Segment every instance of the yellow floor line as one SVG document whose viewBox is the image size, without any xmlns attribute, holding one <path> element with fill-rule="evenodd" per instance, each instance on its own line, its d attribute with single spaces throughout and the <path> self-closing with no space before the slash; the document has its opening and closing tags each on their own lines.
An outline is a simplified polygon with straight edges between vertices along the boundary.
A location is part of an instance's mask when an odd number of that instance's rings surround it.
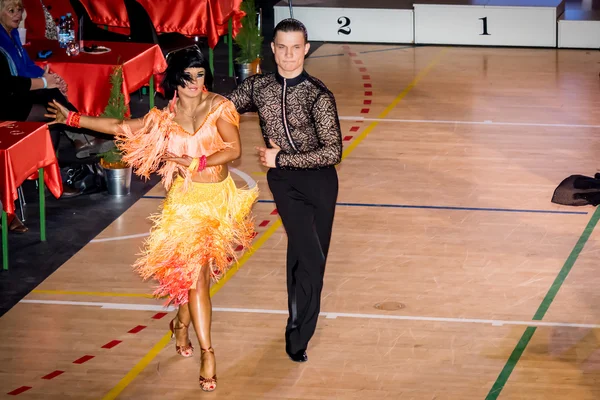
<svg viewBox="0 0 600 400">
<path fill-rule="evenodd" d="M 446 49 L 442 49 L 432 60 L 413 80 L 392 102 L 389 106 L 384 109 L 378 116 L 377 119 L 382 119 L 386 117 L 399 103 L 417 84 L 424 76 L 428 74 L 431 70 L 440 60 L 443 55 L 446 51 Z M 374 121 L 344 149 L 342 156 L 342 160 L 352 153 L 357 146 L 379 125 L 380 121 Z"/>
<path fill-rule="evenodd" d="M 127 374 L 102 400 L 114 400 L 160 352 L 169 342 L 168 338 L 170 334 L 163 337 L 143 358 L 140 362 L 133 367 Z M 235 266 L 231 268 L 221 280 L 211 288 L 211 296 L 218 292 L 223 286 L 269 238 L 281 225 L 280 219 L 267 230 L 263 233 L 250 250 L 243 255 Z M 383 119 L 412 89 L 439 61 L 445 50 L 441 50 L 434 58 L 413 80 L 378 117 Z M 378 124 L 378 122 L 373 122 L 349 145 L 343 153 L 342 159 L 346 158 L 368 135 Z"/>
</svg>

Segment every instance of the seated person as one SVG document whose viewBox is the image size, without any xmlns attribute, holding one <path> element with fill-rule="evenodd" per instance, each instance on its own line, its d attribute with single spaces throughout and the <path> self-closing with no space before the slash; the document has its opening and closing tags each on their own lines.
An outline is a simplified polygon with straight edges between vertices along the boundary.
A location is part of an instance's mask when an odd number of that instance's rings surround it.
<svg viewBox="0 0 600 400">
<path fill-rule="evenodd" d="M 7 93 L 3 93 L 0 97 L 0 120 L 33 121 L 38 121 L 42 122 L 47 120 L 44 116 L 47 103 L 55 99 L 72 111 L 77 111 L 75 107 L 69 103 L 63 94 L 66 93 L 66 85 L 60 76 L 38 66 L 33 62 L 21 44 L 18 29 L 23 13 L 22 0 L 0 0 L 0 77 L 6 80 L 8 76 L 29 79 L 29 83 L 23 79 Z M 76 148 L 78 158 L 84 158 L 109 150 L 114 146 L 112 141 L 97 138 L 81 131 L 65 130 L 65 135 L 72 140 Z M 53 131 L 53 140 L 56 144 L 59 136 Z"/>
</svg>

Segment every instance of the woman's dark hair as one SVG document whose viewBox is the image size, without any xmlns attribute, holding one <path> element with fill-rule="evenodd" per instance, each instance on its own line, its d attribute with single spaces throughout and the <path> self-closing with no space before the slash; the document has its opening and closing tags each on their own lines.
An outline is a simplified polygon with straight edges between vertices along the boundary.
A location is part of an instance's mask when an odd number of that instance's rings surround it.
<svg viewBox="0 0 600 400">
<path fill-rule="evenodd" d="M 205 85 L 208 90 L 212 90 L 213 78 L 208 61 L 201 52 L 198 47 L 194 46 L 171 53 L 167 56 L 168 65 L 162 81 L 162 86 L 168 99 L 171 98 L 176 90 L 178 86 L 186 86 L 187 82 L 192 82 L 192 77 L 185 73 L 185 69 L 190 68 L 205 68 Z"/>
</svg>

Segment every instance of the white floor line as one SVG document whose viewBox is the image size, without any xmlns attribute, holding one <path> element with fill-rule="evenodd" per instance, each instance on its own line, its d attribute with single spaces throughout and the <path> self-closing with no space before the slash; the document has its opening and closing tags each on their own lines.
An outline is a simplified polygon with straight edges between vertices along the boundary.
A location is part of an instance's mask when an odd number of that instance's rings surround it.
<svg viewBox="0 0 600 400">
<path fill-rule="evenodd" d="M 91 240 L 90 243 L 98 243 L 103 242 L 114 241 L 130 239 L 148 236 L 150 232 L 146 232 L 148 233 L 145 233 L 130 235 L 103 238 L 95 239 Z"/>
<path fill-rule="evenodd" d="M 340 120 L 360 121 L 371 122 L 391 122 L 414 123 L 443 124 L 453 124 L 476 125 L 492 125 L 515 126 L 547 127 L 568 128 L 600 128 L 600 125 L 570 124 L 533 123 L 521 122 L 496 122 L 488 120 L 484 121 L 466 121 L 444 120 L 429 120 L 425 119 L 421 120 L 384 118 L 367 118 L 360 116 L 339 116 Z"/>
<path fill-rule="evenodd" d="M 412 119 L 377 118 L 367 118 L 363 116 L 343 116 L 339 115 L 339 120 L 374 122 L 393 122 L 410 123 L 433 124 L 453 124 L 476 125 L 490 125 L 519 126 L 543 127 L 570 128 L 600 128 L 600 125 L 576 124 L 564 124 L 558 123 L 554 124 L 550 123 L 524 122 L 507 122 L 487 120 L 483 121 L 471 121 L 449 120 Z M 249 113 L 244 115 L 254 119 L 258 119 L 258 115 L 254 113 Z"/>
<path fill-rule="evenodd" d="M 408 316 L 384 314 L 363 314 L 328 312 L 321 312 L 320 315 L 328 319 L 345 318 L 372 319 L 395 320 L 435 322 L 456 323 L 483 324 L 495 326 L 513 325 L 528 326 L 600 329 L 600 324 L 563 323 L 557 322 L 531 321 L 505 320 L 461 318 L 452 318 L 417 316 Z M 20 300 L 20 303 L 77 306 L 84 306 L 99 307 L 103 309 L 122 310 L 168 312 L 176 310 L 173 306 L 167 308 L 158 305 L 144 304 L 114 303 L 72 301 L 44 300 L 25 300 Z M 215 307 L 212 311 L 219 312 L 269 314 L 288 315 L 288 310 L 282 310 L 241 308 L 225 308 Z"/>
<path fill-rule="evenodd" d="M 143 237 L 149 236 L 149 232 L 145 233 L 129 235 L 112 237 L 100 238 L 91 240 L 90 243 L 99 243 L 104 242 L 125 240 Z M 256 187 L 257 183 L 251 176 L 236 168 L 230 167 L 230 171 L 238 176 L 245 181 L 249 188 Z"/>
<path fill-rule="evenodd" d="M 229 170 L 233 173 L 237 175 L 242 179 L 245 181 L 249 188 L 254 188 L 257 184 L 257 183 L 251 176 L 240 170 L 236 168 L 230 167 L 229 166 Z"/>
</svg>

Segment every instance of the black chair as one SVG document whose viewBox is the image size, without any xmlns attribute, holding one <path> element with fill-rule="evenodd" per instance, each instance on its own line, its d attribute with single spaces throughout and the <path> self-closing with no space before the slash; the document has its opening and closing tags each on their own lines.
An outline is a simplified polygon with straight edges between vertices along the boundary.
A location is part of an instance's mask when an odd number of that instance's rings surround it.
<svg viewBox="0 0 600 400">
<path fill-rule="evenodd" d="M 130 24 L 130 37 L 132 42 L 139 43 L 151 43 L 159 45 L 164 56 L 167 58 L 169 54 L 175 51 L 190 47 L 197 46 L 195 40 L 178 33 L 167 33 L 159 35 L 148 13 L 142 5 L 135 0 L 124 0 Z"/>
<path fill-rule="evenodd" d="M 98 26 L 94 23 L 82 3 L 78 0 L 69 0 L 72 7 L 78 19 L 82 23 L 79 29 L 83 29 L 83 40 L 94 41 L 124 42 L 129 41 L 129 36 L 109 31 Z"/>
</svg>

